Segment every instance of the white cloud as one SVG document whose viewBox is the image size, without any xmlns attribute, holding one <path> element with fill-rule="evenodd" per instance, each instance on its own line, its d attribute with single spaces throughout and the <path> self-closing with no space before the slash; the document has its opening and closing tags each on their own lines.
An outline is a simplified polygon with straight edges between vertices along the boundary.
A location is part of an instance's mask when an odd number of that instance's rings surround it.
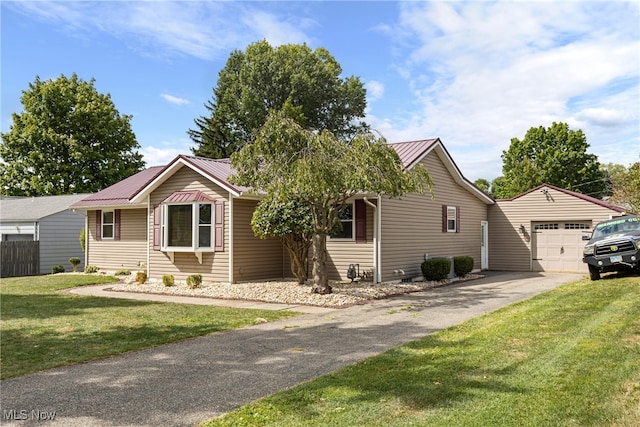
<svg viewBox="0 0 640 427">
<path fill-rule="evenodd" d="M 373 102 L 381 98 L 384 93 L 384 84 L 378 81 L 373 80 L 366 82 L 365 87 L 367 91 L 367 97 L 369 102 Z"/>
<path fill-rule="evenodd" d="M 160 96 L 168 102 L 174 104 L 179 105 L 183 105 L 190 104 L 190 101 L 186 99 L 167 94 L 163 93 Z"/>
<path fill-rule="evenodd" d="M 193 155 L 191 151 L 192 141 L 180 138 L 182 139 L 171 141 L 163 141 L 158 144 L 153 145 L 149 144 L 140 144 L 143 145 L 140 151 L 147 166 L 154 166 L 165 165 L 179 154 Z"/>
<path fill-rule="evenodd" d="M 301 43 L 309 40 L 303 30 L 313 25 L 313 21 L 280 19 L 278 15 L 256 9 L 251 3 L 211 1 L 156 1 L 128 2 L 122 1 L 78 2 L 38 1 L 34 2 L 11 2 L 9 6 L 26 15 L 53 22 L 80 37 L 91 37 L 97 31 L 125 41 L 129 48 L 147 56 L 169 57 L 173 55 L 186 55 L 207 60 L 227 55 L 230 50 L 245 46 L 263 37 L 275 45 L 287 43 Z"/>
<path fill-rule="evenodd" d="M 491 179 L 501 174 L 501 151 L 509 147 L 511 137 L 521 138 L 531 126 L 548 126 L 554 121 L 568 122 L 572 126 L 581 124 L 595 153 L 611 154 L 611 148 L 638 142 L 637 112 L 640 108 L 640 49 L 637 5 L 571 2 L 425 2 L 401 2 L 401 13 L 394 36 L 398 46 L 411 46 L 397 68 L 421 106 L 401 121 L 372 115 L 374 128 L 384 128 L 388 139 L 395 141 L 440 136 L 467 177 L 473 179 L 480 177 Z"/>
</svg>

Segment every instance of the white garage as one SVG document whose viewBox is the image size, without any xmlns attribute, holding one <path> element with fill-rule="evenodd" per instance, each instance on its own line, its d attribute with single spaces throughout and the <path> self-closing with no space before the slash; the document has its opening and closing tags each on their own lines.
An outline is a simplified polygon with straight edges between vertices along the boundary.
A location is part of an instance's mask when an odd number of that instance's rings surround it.
<svg viewBox="0 0 640 427">
<path fill-rule="evenodd" d="M 577 272 L 588 274 L 586 266 L 582 261 L 582 250 L 585 243 L 581 236 L 589 234 L 597 222 L 626 214 L 624 209 L 582 194 L 544 184 L 511 199 L 496 200 L 496 204 L 489 207 L 489 268 L 493 270 Z"/>
</svg>

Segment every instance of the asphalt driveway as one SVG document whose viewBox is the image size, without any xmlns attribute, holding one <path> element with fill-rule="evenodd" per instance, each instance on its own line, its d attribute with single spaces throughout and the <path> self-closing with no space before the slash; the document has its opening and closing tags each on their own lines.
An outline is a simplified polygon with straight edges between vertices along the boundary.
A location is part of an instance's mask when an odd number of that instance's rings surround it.
<svg viewBox="0 0 640 427">
<path fill-rule="evenodd" d="M 92 362 L 49 370 L 0 382 L 2 425 L 14 418 L 22 425 L 89 426 L 190 426 L 221 414 L 245 403 L 351 364 L 401 344 L 530 297 L 581 277 L 577 274 L 491 272 L 485 278 L 377 301 L 364 305 L 324 311 L 188 340 Z"/>
</svg>

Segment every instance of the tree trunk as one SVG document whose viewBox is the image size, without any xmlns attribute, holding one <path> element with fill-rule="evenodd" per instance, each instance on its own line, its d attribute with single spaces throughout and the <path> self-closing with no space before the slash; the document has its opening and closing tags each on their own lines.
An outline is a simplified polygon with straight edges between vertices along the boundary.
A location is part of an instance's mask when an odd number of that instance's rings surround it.
<svg viewBox="0 0 640 427">
<path fill-rule="evenodd" d="M 314 251 L 313 262 L 313 283 L 312 292 L 323 295 L 332 293 L 332 289 L 328 282 L 327 256 L 326 239 L 327 235 L 323 233 L 318 233 L 313 235 L 313 247 Z"/>
</svg>

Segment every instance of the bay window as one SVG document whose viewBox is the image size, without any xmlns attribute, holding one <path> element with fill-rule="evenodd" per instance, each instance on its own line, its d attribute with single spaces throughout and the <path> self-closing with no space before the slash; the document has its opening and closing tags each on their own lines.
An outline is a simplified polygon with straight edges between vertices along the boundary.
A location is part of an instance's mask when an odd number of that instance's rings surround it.
<svg viewBox="0 0 640 427">
<path fill-rule="evenodd" d="M 179 251 L 203 251 L 212 250 L 213 233 L 212 220 L 212 203 L 189 203 L 187 204 L 169 204 L 163 205 L 162 224 L 162 249 L 168 251 L 176 250 Z"/>
</svg>

